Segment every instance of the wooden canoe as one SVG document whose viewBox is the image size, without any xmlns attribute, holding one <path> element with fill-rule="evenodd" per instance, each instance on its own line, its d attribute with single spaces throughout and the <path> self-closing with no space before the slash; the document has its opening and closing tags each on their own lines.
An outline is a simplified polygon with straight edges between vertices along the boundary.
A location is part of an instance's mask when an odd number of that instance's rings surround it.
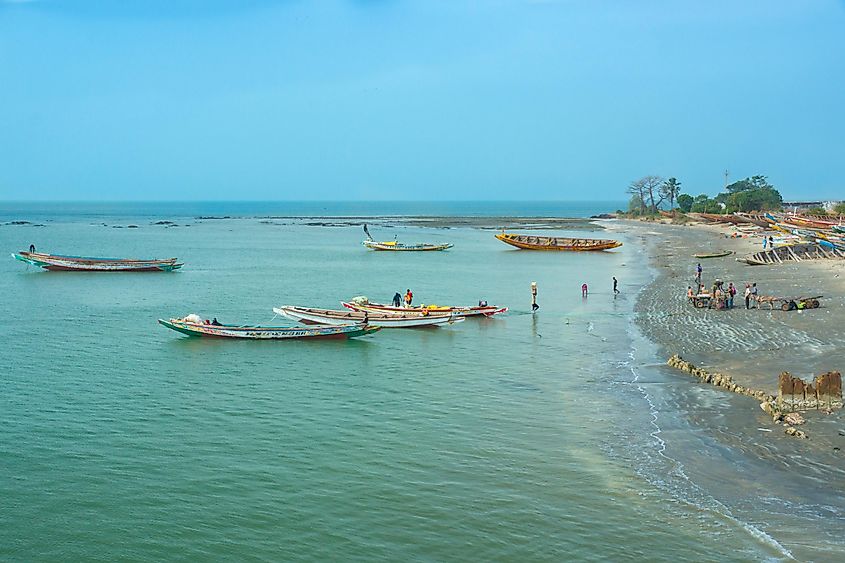
<svg viewBox="0 0 845 563">
<path fill-rule="evenodd" d="M 353 323 L 361 323 L 377 325 L 383 328 L 415 328 L 432 327 L 464 321 L 466 318 L 448 314 L 431 314 L 423 316 L 416 313 L 392 313 L 346 310 L 336 310 L 290 306 L 284 306 L 272 309 L 275 313 L 296 321 L 306 324 L 338 325 Z"/>
<path fill-rule="evenodd" d="M 159 323 L 169 329 L 191 336 L 265 340 L 279 340 L 308 338 L 325 339 L 350 338 L 370 334 L 379 331 L 381 327 L 361 324 L 349 324 L 337 326 L 302 327 L 272 327 L 225 325 L 214 325 L 190 322 L 180 319 L 172 319 L 168 320 L 158 319 Z"/>
<path fill-rule="evenodd" d="M 177 262 L 177 258 L 159 259 L 135 259 L 113 258 L 101 258 L 57 255 L 21 251 L 11 255 L 16 259 L 45 269 L 49 271 L 81 271 L 104 272 L 169 272 L 180 268 L 184 265 Z"/>
<path fill-rule="evenodd" d="M 501 233 L 494 236 L 505 243 L 524 250 L 561 251 L 601 251 L 619 247 L 623 244 L 615 240 L 605 239 L 588 239 L 555 237 Z"/>
<path fill-rule="evenodd" d="M 732 251 L 719 251 L 721 252 L 709 253 L 700 253 L 692 255 L 696 258 L 703 259 L 723 257 L 731 255 L 735 252 Z"/>
<path fill-rule="evenodd" d="M 392 241 L 380 242 L 376 241 L 366 240 L 361 243 L 369 249 L 381 251 L 441 251 L 453 247 L 451 243 L 436 244 L 428 243 L 410 244 L 410 245 Z"/>
<path fill-rule="evenodd" d="M 408 308 L 397 307 L 374 303 L 360 304 L 349 302 L 340 302 L 344 307 L 351 310 L 358 311 L 379 312 L 393 314 L 413 314 L 419 316 L 426 316 L 432 314 L 449 313 L 456 317 L 463 317 L 482 316 L 491 317 L 495 315 L 504 313 L 508 311 L 508 307 L 486 306 L 448 306 L 424 305 Z"/>
</svg>

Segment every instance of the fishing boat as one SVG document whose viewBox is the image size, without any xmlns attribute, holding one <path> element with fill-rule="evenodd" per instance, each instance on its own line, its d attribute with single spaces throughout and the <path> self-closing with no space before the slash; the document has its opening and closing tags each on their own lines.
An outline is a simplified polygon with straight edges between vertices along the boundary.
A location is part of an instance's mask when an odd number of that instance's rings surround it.
<svg viewBox="0 0 845 563">
<path fill-rule="evenodd" d="M 184 319 L 173 319 L 167 320 L 159 319 L 158 322 L 165 327 L 190 336 L 230 338 L 264 340 L 279 340 L 308 338 L 323 339 L 334 339 L 358 337 L 377 332 L 382 327 L 363 324 L 351 324 L 332 326 L 306 327 L 275 327 L 228 325 L 217 325 L 188 321 Z"/>
<path fill-rule="evenodd" d="M 465 318 L 446 313 L 436 313 L 425 315 L 414 313 L 408 313 L 400 314 L 394 313 L 348 310 L 336 310 L 290 306 L 284 306 L 272 309 L 274 312 L 285 317 L 305 324 L 340 325 L 352 323 L 359 323 L 374 324 L 384 328 L 411 328 L 434 327 L 464 321 Z"/>
<path fill-rule="evenodd" d="M 563 251 L 601 251 L 619 247 L 623 244 L 615 240 L 605 239 L 568 238 L 543 236 L 512 234 L 503 232 L 494 236 L 504 243 L 526 250 Z"/>
<path fill-rule="evenodd" d="M 388 241 L 375 241 L 370 234 L 367 225 L 364 224 L 363 229 L 368 239 L 361 243 L 368 248 L 379 251 L 442 251 L 452 247 L 452 243 L 428 243 L 406 244 L 398 242 L 398 240 Z"/>
<path fill-rule="evenodd" d="M 154 272 L 161 271 L 168 272 L 176 270 L 182 267 L 183 263 L 177 263 L 177 258 L 161 259 L 145 259 L 101 258 L 46 254 L 46 253 L 20 251 L 11 255 L 16 259 L 51 271 L 85 271 L 108 272 Z"/>
<path fill-rule="evenodd" d="M 427 243 L 409 244 L 404 244 L 397 241 L 378 242 L 376 241 L 363 241 L 363 245 L 373 250 L 386 251 L 441 251 L 452 247 L 452 243 L 436 244 Z"/>
<path fill-rule="evenodd" d="M 800 243 L 783 246 L 781 246 L 751 254 L 736 260 L 752 265 L 762 265 L 779 264 L 792 261 L 799 262 L 807 260 L 828 259 L 841 259 L 845 258 L 845 251 L 835 248 L 825 247 L 822 245 L 811 243 Z"/>
<path fill-rule="evenodd" d="M 413 314 L 419 316 L 427 316 L 431 314 L 447 313 L 457 317 L 468 317 L 479 316 L 492 317 L 495 315 L 504 313 L 508 311 L 508 307 L 486 306 L 453 306 L 421 305 L 409 308 L 405 308 L 373 303 L 341 302 L 342 306 L 348 309 L 356 311 L 367 311 L 373 313 L 406 314 Z"/>
<path fill-rule="evenodd" d="M 701 259 L 716 258 L 728 256 L 733 254 L 733 251 L 718 251 L 720 252 L 706 253 L 702 253 L 694 254 L 693 257 Z"/>
</svg>

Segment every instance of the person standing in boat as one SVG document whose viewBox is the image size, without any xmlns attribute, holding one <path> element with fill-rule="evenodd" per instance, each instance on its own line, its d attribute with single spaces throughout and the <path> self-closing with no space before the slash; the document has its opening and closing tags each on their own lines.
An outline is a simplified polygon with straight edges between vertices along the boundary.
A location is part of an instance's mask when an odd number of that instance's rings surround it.
<svg viewBox="0 0 845 563">
<path fill-rule="evenodd" d="M 407 289 L 406 292 L 404 299 L 406 309 L 407 308 L 411 308 L 413 299 L 413 294 L 410 289 Z"/>
<path fill-rule="evenodd" d="M 400 293 L 396 292 L 393 297 L 392 302 L 393 306 L 398 308 L 402 306 L 402 297 Z"/>
<path fill-rule="evenodd" d="M 36 248 L 34 244 L 30 244 L 29 248 L 29 252 L 31 253 L 35 253 L 36 252 Z"/>
</svg>

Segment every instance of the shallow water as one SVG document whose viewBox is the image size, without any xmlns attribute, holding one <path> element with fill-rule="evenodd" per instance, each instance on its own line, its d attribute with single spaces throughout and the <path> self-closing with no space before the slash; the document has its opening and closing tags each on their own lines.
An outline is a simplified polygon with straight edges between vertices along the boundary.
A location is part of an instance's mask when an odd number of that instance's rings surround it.
<svg viewBox="0 0 845 563">
<path fill-rule="evenodd" d="M 13 251 L 35 241 L 41 249 L 74 254 L 181 257 L 186 268 L 174 274 L 42 273 L 10 259 L 0 262 L 0 291 L 8 300 L 0 331 L 0 559 L 41 560 L 188 558 L 343 560 L 559 560 L 564 559 L 733 560 L 831 557 L 842 544 L 808 526 L 800 540 L 768 522 L 756 495 L 697 476 L 680 460 L 721 450 L 666 390 L 691 388 L 655 366 L 658 361 L 631 321 L 636 292 L 651 278 L 642 245 L 619 234 L 626 245 L 616 252 L 561 254 L 520 252 L 503 245 L 482 229 L 395 229 L 401 240 L 453 241 L 455 248 L 445 253 L 374 253 L 361 248 L 359 229 L 262 224 L 255 219 L 211 221 L 178 218 L 178 229 L 150 225 L 150 217 L 122 217 L 139 229 L 113 229 L 78 217 L 51 217 L 44 228 L 0 226 L 0 247 Z M 226 322 L 280 323 L 270 308 L 287 303 L 330 307 L 360 293 L 384 301 L 410 286 L 419 302 L 472 304 L 480 299 L 512 307 L 508 316 L 431 330 L 386 330 L 366 338 L 339 342 L 234 342 L 187 338 L 157 325 L 155 319 L 194 312 Z M 530 315 L 530 281 L 538 282 L 540 311 Z M 622 295 L 612 297 L 610 276 L 619 277 Z M 744 462 L 751 454 L 736 447 L 730 458 Z M 751 460 L 747 471 L 764 472 L 766 465 Z M 586 301 L 579 294 L 583 281 L 592 288 Z"/>
</svg>

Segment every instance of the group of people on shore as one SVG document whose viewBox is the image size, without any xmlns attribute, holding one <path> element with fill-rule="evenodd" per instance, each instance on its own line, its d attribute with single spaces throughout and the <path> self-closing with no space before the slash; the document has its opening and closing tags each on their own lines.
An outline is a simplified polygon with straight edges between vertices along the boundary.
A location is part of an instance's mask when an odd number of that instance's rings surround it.
<svg viewBox="0 0 845 563">
<path fill-rule="evenodd" d="M 701 281 L 703 270 L 700 262 L 696 268 L 695 289 L 689 285 L 687 291 L 687 296 L 689 303 L 701 307 L 703 303 L 707 302 L 707 308 L 716 309 L 733 309 L 735 305 L 735 298 L 738 293 L 738 288 L 732 281 L 725 287 L 724 282 L 716 278 L 709 292 Z M 759 294 L 756 282 L 747 282 L 743 294 L 746 309 L 759 308 Z"/>
</svg>

